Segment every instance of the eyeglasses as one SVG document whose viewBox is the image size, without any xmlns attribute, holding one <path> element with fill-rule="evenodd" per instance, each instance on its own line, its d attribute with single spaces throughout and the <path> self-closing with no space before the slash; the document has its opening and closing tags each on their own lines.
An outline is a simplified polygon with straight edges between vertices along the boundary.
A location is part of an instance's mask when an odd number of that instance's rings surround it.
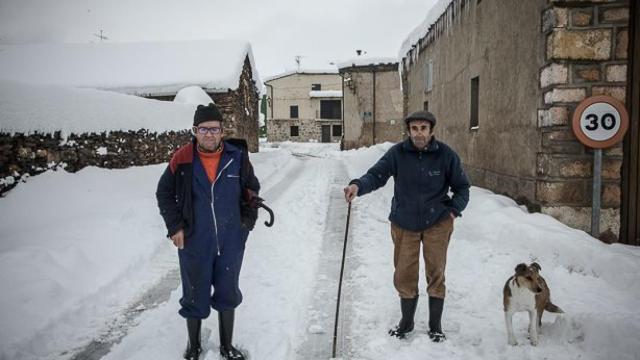
<svg viewBox="0 0 640 360">
<path fill-rule="evenodd" d="M 219 134 L 223 131 L 221 127 L 193 127 L 193 132 L 198 134 L 205 135 L 208 133 L 213 134 Z"/>
</svg>

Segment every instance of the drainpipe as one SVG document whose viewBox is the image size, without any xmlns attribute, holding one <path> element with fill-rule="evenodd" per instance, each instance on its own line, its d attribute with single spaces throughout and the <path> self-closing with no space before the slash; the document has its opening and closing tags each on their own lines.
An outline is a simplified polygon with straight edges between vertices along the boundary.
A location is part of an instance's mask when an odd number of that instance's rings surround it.
<svg viewBox="0 0 640 360">
<path fill-rule="evenodd" d="M 271 100 L 270 98 L 271 106 L 271 120 L 273 120 L 273 116 L 274 102 L 275 98 L 274 97 L 274 93 L 273 86 L 268 84 L 264 84 L 267 86 L 270 88 L 271 88 Z"/>
<path fill-rule="evenodd" d="M 372 71 L 373 79 L 373 112 L 372 117 L 373 121 L 372 126 L 372 135 L 373 137 L 372 140 L 374 146 L 376 143 L 376 91 L 376 71 L 374 67 Z"/>
<path fill-rule="evenodd" d="M 345 125 L 344 100 L 344 74 L 339 72 L 339 76 L 341 77 L 342 81 L 341 80 L 342 92 L 342 97 L 341 101 L 342 113 L 341 115 L 342 119 L 342 134 L 340 142 L 340 150 L 344 150 L 345 133 L 346 129 Z"/>
</svg>

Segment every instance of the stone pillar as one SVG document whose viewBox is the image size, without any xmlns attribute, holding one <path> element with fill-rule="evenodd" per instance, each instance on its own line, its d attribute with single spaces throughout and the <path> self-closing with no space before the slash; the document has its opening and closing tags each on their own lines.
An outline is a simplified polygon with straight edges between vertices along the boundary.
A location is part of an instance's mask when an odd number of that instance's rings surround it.
<svg viewBox="0 0 640 360">
<path fill-rule="evenodd" d="M 627 0 L 615 0 L 571 1 L 549 0 L 549 6 L 543 11 L 541 31 L 546 40 L 544 52 L 544 64 L 540 71 L 539 85 L 544 93 L 538 113 L 538 123 L 542 136 L 542 150 L 538 155 L 537 166 L 536 199 L 544 213 L 552 215 L 568 225 L 589 231 L 590 225 L 593 152 L 578 142 L 571 130 L 570 122 L 577 104 L 587 97 L 605 94 L 625 102 L 628 38 L 629 6 Z M 620 185 L 622 161 L 622 143 L 616 147 L 604 151 L 603 163 L 602 214 L 600 228 L 604 231 L 599 238 L 609 242 L 618 240 L 620 223 L 619 219 L 621 200 Z"/>
</svg>

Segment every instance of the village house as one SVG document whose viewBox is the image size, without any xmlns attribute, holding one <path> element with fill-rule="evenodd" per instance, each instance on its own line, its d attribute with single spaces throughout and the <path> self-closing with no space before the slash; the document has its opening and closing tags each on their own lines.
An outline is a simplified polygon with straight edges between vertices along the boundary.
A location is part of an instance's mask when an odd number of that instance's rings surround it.
<svg viewBox="0 0 640 360">
<path fill-rule="evenodd" d="M 603 151 L 602 206 L 599 237 L 603 240 L 640 245 L 640 190 L 638 186 L 639 143 L 638 116 L 640 93 L 640 47 L 638 2 L 623 0 L 597 1 L 515 0 L 440 0 L 425 20 L 404 42 L 400 53 L 404 94 L 404 114 L 423 109 L 433 112 L 439 120 L 435 135 L 452 146 L 460 155 L 473 184 L 513 197 L 533 210 L 548 214 L 573 227 L 590 231 L 593 151 L 576 140 L 570 125 L 574 110 L 581 100 L 594 95 L 609 95 L 626 104 L 630 117 L 630 126 L 623 143 Z"/>
<path fill-rule="evenodd" d="M 197 41 L 145 43 L 55 44 L 0 46 L 0 91 L 3 95 L 0 111 L 0 197 L 20 180 L 58 166 L 73 172 L 88 166 L 120 168 L 166 162 L 177 147 L 189 141 L 195 101 L 206 102 L 214 101 L 223 113 L 226 136 L 246 139 L 249 151 L 258 151 L 258 97 L 261 87 L 249 43 L 238 41 L 205 40 Z M 42 108 L 50 111 L 49 119 L 43 119 Z M 134 96 L 167 101 L 159 102 L 139 99 Z M 119 104 L 132 111 L 125 113 Z M 76 126 L 79 122 L 92 126 Z M 174 123 L 167 117 L 175 117 Z M 170 103 L 177 96 L 176 103 Z M 63 103 L 56 107 L 56 101 Z"/>
<path fill-rule="evenodd" d="M 393 58 L 370 58 L 362 56 L 338 64 L 339 72 L 343 82 L 343 106 L 344 112 L 343 139 L 340 148 L 347 150 L 364 146 L 369 146 L 384 142 L 398 142 L 402 140 L 404 132 L 402 92 L 397 59 Z"/>
<path fill-rule="evenodd" d="M 286 72 L 266 79 L 267 111 L 266 123 L 267 127 L 267 139 L 272 142 L 283 141 L 310 142 L 339 142 L 342 135 L 342 82 L 337 70 L 303 70 Z"/>
<path fill-rule="evenodd" d="M 235 40 L 199 40 L 194 41 L 143 42 L 121 43 L 75 43 L 2 46 L 0 53 L 0 79 L 22 83 L 106 90 L 153 99 L 172 101 L 181 89 L 191 86 L 199 86 L 206 92 L 221 110 L 225 118 L 225 130 L 229 136 L 247 139 L 250 151 L 258 151 L 258 104 L 261 85 L 249 43 Z"/>
</svg>

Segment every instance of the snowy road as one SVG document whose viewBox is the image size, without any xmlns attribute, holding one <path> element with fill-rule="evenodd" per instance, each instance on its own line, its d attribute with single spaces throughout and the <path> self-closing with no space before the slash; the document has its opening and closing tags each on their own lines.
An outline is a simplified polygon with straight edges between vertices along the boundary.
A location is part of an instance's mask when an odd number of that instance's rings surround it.
<svg viewBox="0 0 640 360">
<path fill-rule="evenodd" d="M 640 333 L 640 287 L 636 281 L 640 268 L 640 248 L 604 244 L 545 215 L 528 213 L 510 199 L 473 187 L 471 201 L 462 218 L 456 220 L 447 267 L 447 294 L 443 323 L 449 341 L 435 345 L 428 340 L 425 282 L 422 276 L 415 333 L 404 342 L 388 337 L 385 332 L 399 320 L 398 299 L 392 284 L 392 246 L 387 218 L 392 191 L 392 179 L 385 188 L 354 201 L 347 253 L 338 348 L 343 359 L 639 359 L 640 343 L 633 334 Z M 179 359 L 186 343 L 185 321 L 177 315 L 179 295 L 175 277 L 161 280 L 177 268 L 175 251 L 166 239 L 152 192 L 164 165 L 122 170 L 87 169 L 75 174 L 47 172 L 19 186 L 0 202 L 0 233 L 5 240 L 0 245 L 0 286 L 5 290 L 0 300 L 0 359 Z M 235 343 L 253 359 L 329 359 L 346 210 L 340 191 L 349 178 L 359 176 L 383 154 L 390 144 L 340 153 L 335 145 L 285 143 L 251 155 L 263 188 L 262 195 L 277 215 L 273 229 L 262 225 L 267 213 L 263 213 L 248 241 L 241 278 L 244 300 L 237 312 Z M 561 316 L 545 314 L 539 346 L 531 347 L 526 340 L 526 315 L 513 319 L 519 346 L 507 346 L 501 304 L 501 289 L 518 262 L 539 261 L 555 302 L 567 312 Z M 205 359 L 217 359 L 217 320 L 214 315 L 205 321 Z M 142 303 L 150 292 L 154 300 Z"/>
</svg>

